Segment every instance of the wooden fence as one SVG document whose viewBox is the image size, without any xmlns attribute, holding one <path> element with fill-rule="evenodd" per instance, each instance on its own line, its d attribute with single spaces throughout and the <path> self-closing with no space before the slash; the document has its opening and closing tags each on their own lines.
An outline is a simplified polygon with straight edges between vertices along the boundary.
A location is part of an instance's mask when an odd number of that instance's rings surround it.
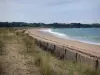
<svg viewBox="0 0 100 75">
<path fill-rule="evenodd" d="M 74 62 L 86 63 L 87 64 L 95 68 L 96 69 L 100 69 L 100 58 L 96 56 L 94 56 L 90 54 L 82 52 L 79 51 L 74 49 L 75 48 L 72 48 L 65 46 L 53 43 L 46 41 L 44 41 L 34 37 L 35 41 L 35 44 L 39 46 L 41 48 L 46 51 L 48 51 L 54 54 L 55 54 L 55 57 L 56 55 L 59 59 L 70 60 Z"/>
</svg>

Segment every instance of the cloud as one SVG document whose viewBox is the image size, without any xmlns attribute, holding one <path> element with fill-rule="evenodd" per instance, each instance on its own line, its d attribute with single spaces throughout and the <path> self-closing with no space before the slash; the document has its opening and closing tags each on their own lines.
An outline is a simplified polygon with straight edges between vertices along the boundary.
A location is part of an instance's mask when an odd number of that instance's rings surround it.
<svg viewBox="0 0 100 75">
<path fill-rule="evenodd" d="M 54 22 L 81 22 L 85 23 L 100 22 L 100 14 L 99 16 L 100 10 L 100 1 L 98 0 L 0 0 L 0 21 L 18 21 L 35 22 L 43 22 L 47 23 Z"/>
<path fill-rule="evenodd" d="M 48 3 L 48 5 L 53 6 L 66 5 L 68 5 L 75 2 L 80 1 L 82 0 L 60 0 L 56 1 L 58 0 L 53 0 L 52 2 Z"/>
</svg>

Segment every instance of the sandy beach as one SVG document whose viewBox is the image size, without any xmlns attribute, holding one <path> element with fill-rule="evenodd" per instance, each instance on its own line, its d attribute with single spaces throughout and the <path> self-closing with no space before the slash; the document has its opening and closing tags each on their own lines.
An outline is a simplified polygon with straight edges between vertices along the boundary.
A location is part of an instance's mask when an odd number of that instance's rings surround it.
<svg viewBox="0 0 100 75">
<path fill-rule="evenodd" d="M 90 54 L 91 55 L 96 56 L 100 58 L 100 45 L 97 45 L 85 43 L 77 41 L 70 40 L 58 38 L 48 33 L 45 33 L 38 31 L 42 29 L 40 28 L 36 29 L 34 28 L 32 29 L 28 29 L 27 32 L 28 34 L 36 38 L 50 42 L 64 46 L 67 46 L 71 48 L 76 49 L 76 50 L 81 52 Z"/>
</svg>

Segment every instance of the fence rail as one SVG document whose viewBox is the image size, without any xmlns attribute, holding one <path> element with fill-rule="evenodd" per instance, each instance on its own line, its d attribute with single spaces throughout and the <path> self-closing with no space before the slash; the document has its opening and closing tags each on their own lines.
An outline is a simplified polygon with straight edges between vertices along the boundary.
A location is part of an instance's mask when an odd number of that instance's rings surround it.
<svg viewBox="0 0 100 75">
<path fill-rule="evenodd" d="M 33 34 L 29 32 L 28 33 L 29 35 L 35 39 L 35 43 L 41 48 L 45 50 L 55 54 L 55 55 L 61 59 L 74 61 L 75 62 L 85 63 L 89 65 L 90 65 L 96 69 L 100 69 L 100 57 L 93 55 L 89 53 L 86 53 L 72 47 L 68 47 L 67 45 L 63 44 L 59 44 L 58 42 L 47 39 Z M 51 41 L 53 42 L 48 42 Z M 42 39 L 44 40 L 41 40 Z"/>
</svg>

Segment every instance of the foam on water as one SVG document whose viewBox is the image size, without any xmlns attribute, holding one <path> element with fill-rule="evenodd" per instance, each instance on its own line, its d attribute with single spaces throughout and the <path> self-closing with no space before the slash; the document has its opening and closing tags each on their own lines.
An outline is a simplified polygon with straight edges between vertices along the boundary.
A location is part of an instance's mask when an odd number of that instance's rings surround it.
<svg viewBox="0 0 100 75">
<path fill-rule="evenodd" d="M 73 37 L 75 38 L 73 38 L 70 36 L 66 34 L 58 32 L 56 32 L 51 29 L 43 29 L 39 31 L 47 33 L 49 33 L 55 36 L 60 38 L 67 39 L 71 40 L 78 41 L 85 43 L 91 44 L 100 45 L 100 43 L 92 42 L 91 41 L 78 38 Z"/>
<path fill-rule="evenodd" d="M 46 32 L 51 33 L 51 34 L 61 38 L 69 38 L 67 35 L 59 32 L 53 32 L 52 29 L 44 29 L 39 31 Z"/>
</svg>

